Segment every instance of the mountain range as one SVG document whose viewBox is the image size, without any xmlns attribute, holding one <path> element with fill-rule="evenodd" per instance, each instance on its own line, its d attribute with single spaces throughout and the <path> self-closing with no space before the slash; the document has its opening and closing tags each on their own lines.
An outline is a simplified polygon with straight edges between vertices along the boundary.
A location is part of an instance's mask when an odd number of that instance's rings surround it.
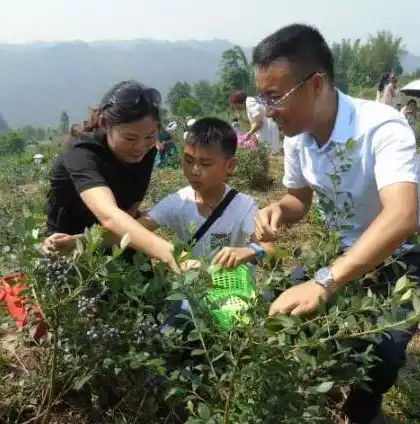
<svg viewBox="0 0 420 424">
<path fill-rule="evenodd" d="M 61 112 L 66 109 L 72 122 L 78 122 L 87 118 L 87 108 L 99 103 L 103 94 L 116 82 L 126 79 L 136 79 L 152 87 L 158 88 L 165 97 L 170 87 L 178 81 L 195 82 L 199 80 L 215 81 L 222 52 L 234 45 L 228 41 L 219 39 L 204 41 L 190 40 L 173 42 L 142 39 L 129 41 L 101 41 L 89 43 L 78 41 L 63 43 L 39 42 L 21 45 L 0 44 L 0 111 L 11 128 L 27 125 L 48 126 L 58 126 Z M 405 73 L 420 68 L 420 57 L 408 54 L 403 63 Z M 247 48 L 245 53 L 250 54 L 251 49 Z"/>
</svg>

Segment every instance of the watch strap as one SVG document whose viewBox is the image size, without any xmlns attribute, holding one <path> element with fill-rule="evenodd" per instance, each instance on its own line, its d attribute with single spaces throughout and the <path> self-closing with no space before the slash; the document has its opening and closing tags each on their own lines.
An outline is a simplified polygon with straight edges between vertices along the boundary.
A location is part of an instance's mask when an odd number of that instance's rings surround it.
<svg viewBox="0 0 420 424">
<path fill-rule="evenodd" d="M 257 244 L 253 242 L 250 243 L 246 246 L 253 250 L 256 254 L 258 259 L 261 260 L 262 260 L 265 254 L 265 252 L 263 248 Z"/>
</svg>

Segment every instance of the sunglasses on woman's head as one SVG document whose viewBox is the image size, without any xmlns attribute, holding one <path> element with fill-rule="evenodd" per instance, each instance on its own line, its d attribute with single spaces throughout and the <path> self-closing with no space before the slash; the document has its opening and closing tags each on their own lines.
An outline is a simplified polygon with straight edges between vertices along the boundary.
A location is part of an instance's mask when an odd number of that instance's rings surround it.
<svg viewBox="0 0 420 424">
<path fill-rule="evenodd" d="M 101 108 L 104 109 L 117 104 L 124 107 L 129 107 L 134 106 L 142 102 L 146 102 L 152 104 L 153 106 L 160 107 L 161 103 L 161 96 L 158 90 L 150 88 L 143 90 L 135 89 L 127 90 L 122 88 L 110 97 L 109 101 Z"/>
</svg>

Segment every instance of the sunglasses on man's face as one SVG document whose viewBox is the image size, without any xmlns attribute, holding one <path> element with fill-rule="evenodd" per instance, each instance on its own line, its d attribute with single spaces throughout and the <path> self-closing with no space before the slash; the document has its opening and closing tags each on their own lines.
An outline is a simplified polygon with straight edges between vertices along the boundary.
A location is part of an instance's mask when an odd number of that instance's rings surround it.
<svg viewBox="0 0 420 424">
<path fill-rule="evenodd" d="M 261 94 L 256 97 L 257 101 L 267 109 L 282 109 L 286 100 L 290 98 L 293 94 L 307 83 L 317 72 L 313 72 L 301 80 L 293 87 L 284 94 L 283 96 L 275 98 L 271 98 Z"/>
</svg>

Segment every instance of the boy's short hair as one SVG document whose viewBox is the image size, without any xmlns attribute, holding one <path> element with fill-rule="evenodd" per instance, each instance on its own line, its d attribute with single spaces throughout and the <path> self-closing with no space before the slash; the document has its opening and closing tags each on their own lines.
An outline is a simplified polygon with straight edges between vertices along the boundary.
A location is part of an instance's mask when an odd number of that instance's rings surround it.
<svg viewBox="0 0 420 424">
<path fill-rule="evenodd" d="M 209 147 L 217 149 L 227 158 L 229 159 L 235 156 L 237 145 L 237 136 L 231 125 L 225 121 L 217 118 L 203 118 L 196 121 L 190 128 L 186 140 L 186 144 L 190 145 L 194 145 L 202 147 Z"/>
</svg>

